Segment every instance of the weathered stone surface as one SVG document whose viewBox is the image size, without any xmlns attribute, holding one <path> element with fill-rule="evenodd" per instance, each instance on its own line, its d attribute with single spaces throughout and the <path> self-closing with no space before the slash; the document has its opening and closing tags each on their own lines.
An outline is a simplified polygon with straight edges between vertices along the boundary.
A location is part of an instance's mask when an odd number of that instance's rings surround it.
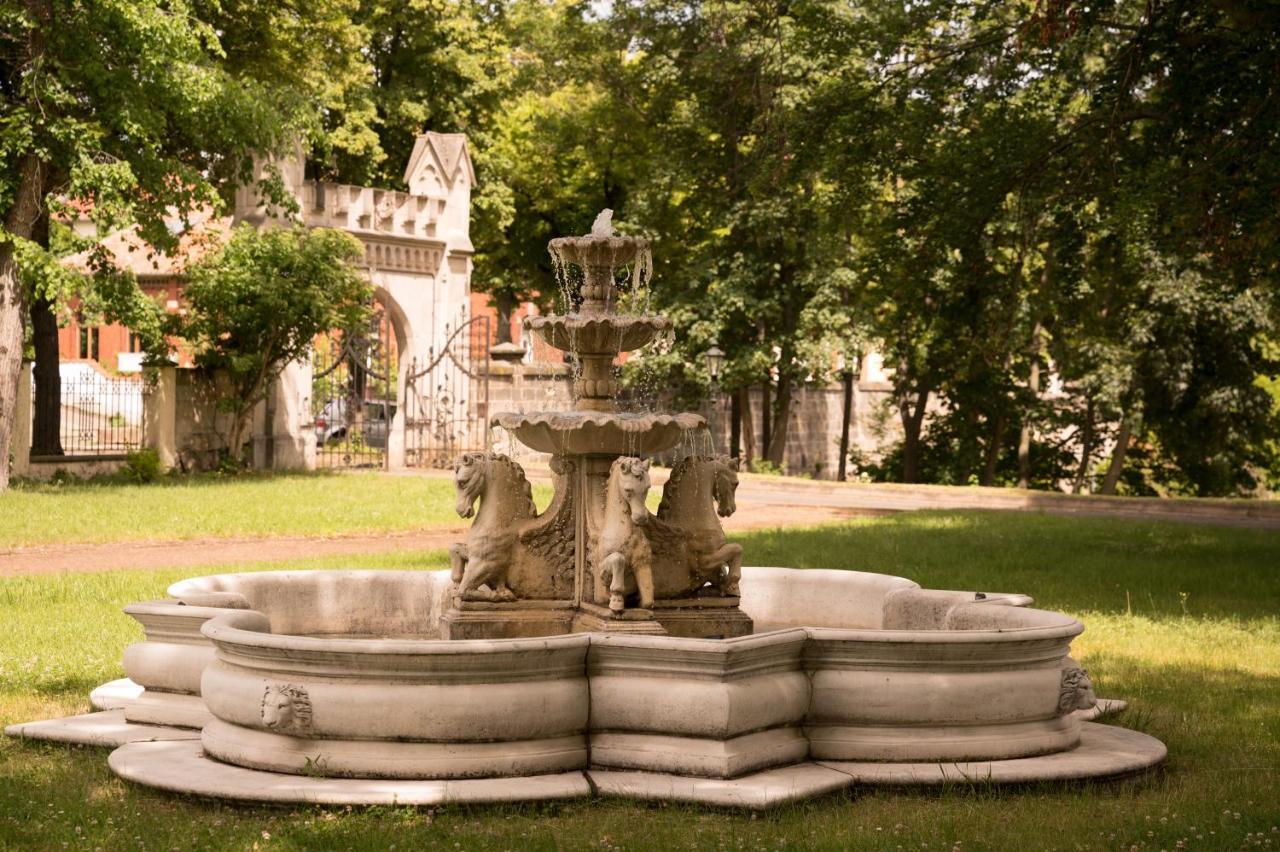
<svg viewBox="0 0 1280 852">
<path fill-rule="evenodd" d="M 11 737 L 104 747 L 115 747 L 126 743 L 171 740 L 192 740 L 199 737 L 199 732 L 188 729 L 131 723 L 126 720 L 122 710 L 116 709 L 54 719 L 11 725 L 3 730 Z"/>
<path fill-rule="evenodd" d="M 1167 749 L 1159 740 L 1142 733 L 1114 726 L 1084 722 L 1078 747 L 1070 750 L 1038 756 L 1006 760 L 967 762 L 875 762 L 817 761 L 822 765 L 849 774 L 856 782 L 865 784 L 928 785 L 947 783 L 1020 783 L 1034 781 L 1065 781 L 1126 776 L 1146 771 L 1158 765 L 1167 756 Z"/>
<path fill-rule="evenodd" d="M 779 727 L 726 739 L 710 739 L 638 733 L 606 732 L 591 734 L 591 761 L 593 767 L 635 770 L 714 778 L 732 778 L 773 766 L 793 764 L 803 760 L 808 754 L 808 742 L 798 728 Z"/>
<path fill-rule="evenodd" d="M 587 772 L 601 796 L 664 801 L 678 801 L 733 808 L 766 809 L 788 802 L 832 792 L 850 786 L 852 780 L 848 774 L 811 763 L 804 763 L 770 770 L 734 779 L 697 778 L 655 773 L 600 770 L 593 769 Z"/>
<path fill-rule="evenodd" d="M 121 709 L 142 694 L 144 688 L 127 677 L 104 683 L 90 692 L 89 698 L 91 706 L 96 710 L 110 710 Z"/>
<path fill-rule="evenodd" d="M 349 779 L 280 774 L 230 765 L 204 756 L 198 742 L 129 744 L 113 751 L 107 760 L 112 770 L 125 780 L 173 792 L 251 802 L 300 803 L 346 805 L 425 805 L 557 800 L 591 796 L 591 787 L 581 772 L 506 778 L 447 780 Z"/>
</svg>

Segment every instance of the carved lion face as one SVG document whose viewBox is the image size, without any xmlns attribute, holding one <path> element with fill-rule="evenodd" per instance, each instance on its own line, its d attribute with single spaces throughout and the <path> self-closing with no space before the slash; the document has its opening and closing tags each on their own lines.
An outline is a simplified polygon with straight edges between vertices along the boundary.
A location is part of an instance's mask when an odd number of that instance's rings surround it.
<svg viewBox="0 0 1280 852">
<path fill-rule="evenodd" d="M 304 730 L 309 728 L 311 720 L 311 707 L 309 697 L 305 689 L 299 686 L 284 684 L 270 684 L 265 687 L 262 704 L 262 718 L 264 726 L 273 730 Z"/>
<path fill-rule="evenodd" d="M 1059 711 L 1065 714 L 1078 710 L 1087 710 L 1093 708 L 1097 702 L 1091 681 L 1086 670 L 1078 667 L 1063 668 L 1059 702 Z"/>
</svg>

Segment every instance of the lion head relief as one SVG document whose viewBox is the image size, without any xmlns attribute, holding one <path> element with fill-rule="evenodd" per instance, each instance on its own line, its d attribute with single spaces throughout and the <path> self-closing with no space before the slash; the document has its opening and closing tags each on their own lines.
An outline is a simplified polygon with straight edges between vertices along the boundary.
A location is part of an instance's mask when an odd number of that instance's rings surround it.
<svg viewBox="0 0 1280 852">
<path fill-rule="evenodd" d="M 263 724 L 269 729 L 280 732 L 305 732 L 310 730 L 312 719 L 312 710 L 310 698 L 306 690 L 301 686 L 290 684 L 268 684 L 265 688 L 261 708 Z"/>
<path fill-rule="evenodd" d="M 1062 670 L 1058 709 L 1061 714 L 1067 714 L 1077 710 L 1087 710 L 1093 708 L 1097 702 L 1092 683 L 1086 670 L 1077 666 L 1069 666 Z"/>
</svg>

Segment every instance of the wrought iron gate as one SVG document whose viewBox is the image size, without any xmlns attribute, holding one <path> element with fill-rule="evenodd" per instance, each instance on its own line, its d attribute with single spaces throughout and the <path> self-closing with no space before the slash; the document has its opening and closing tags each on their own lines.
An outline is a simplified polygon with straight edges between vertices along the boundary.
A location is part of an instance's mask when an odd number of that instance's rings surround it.
<svg viewBox="0 0 1280 852">
<path fill-rule="evenodd" d="M 376 302 L 366 327 L 354 330 L 335 330 L 316 342 L 313 355 L 312 410 L 316 433 L 316 463 L 318 468 L 385 468 L 388 463 L 387 449 L 397 408 L 398 363 L 394 331 L 384 309 Z"/>
<path fill-rule="evenodd" d="M 411 361 L 406 381 L 405 406 L 405 463 L 409 466 L 440 468 L 449 467 L 462 452 L 487 450 L 489 442 L 489 370 L 490 316 L 483 315 L 467 319 L 464 315 L 456 324 L 446 325 L 439 350 L 432 348 L 424 361 Z"/>
</svg>

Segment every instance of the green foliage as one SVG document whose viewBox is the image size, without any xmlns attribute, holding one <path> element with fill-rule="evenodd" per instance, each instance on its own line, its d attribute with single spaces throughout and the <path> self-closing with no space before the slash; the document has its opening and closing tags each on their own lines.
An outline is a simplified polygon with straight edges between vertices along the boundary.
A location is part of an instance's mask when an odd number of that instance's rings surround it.
<svg viewBox="0 0 1280 852">
<path fill-rule="evenodd" d="M 155 449 L 145 448 L 127 454 L 122 473 L 125 479 L 136 484 L 145 484 L 157 481 L 162 477 L 162 469 L 158 453 Z"/>
<path fill-rule="evenodd" d="M 333 329 L 358 329 L 368 321 L 372 289 L 351 264 L 362 255 L 358 240 L 342 232 L 326 229 L 287 228 L 259 231 L 247 225 L 238 228 L 223 250 L 192 268 L 184 294 L 188 312 L 170 317 L 169 331 L 192 346 L 198 365 L 224 372 L 229 380 L 229 392 L 218 405 L 233 415 L 232 432 L 227 441 L 231 460 L 238 460 L 251 410 L 266 394 L 272 381 L 288 363 L 308 355 L 316 337 Z"/>
<path fill-rule="evenodd" d="M 749 471 L 755 474 L 773 476 L 781 476 L 784 472 L 779 466 L 766 459 L 761 458 L 752 460 L 749 466 Z"/>
</svg>

